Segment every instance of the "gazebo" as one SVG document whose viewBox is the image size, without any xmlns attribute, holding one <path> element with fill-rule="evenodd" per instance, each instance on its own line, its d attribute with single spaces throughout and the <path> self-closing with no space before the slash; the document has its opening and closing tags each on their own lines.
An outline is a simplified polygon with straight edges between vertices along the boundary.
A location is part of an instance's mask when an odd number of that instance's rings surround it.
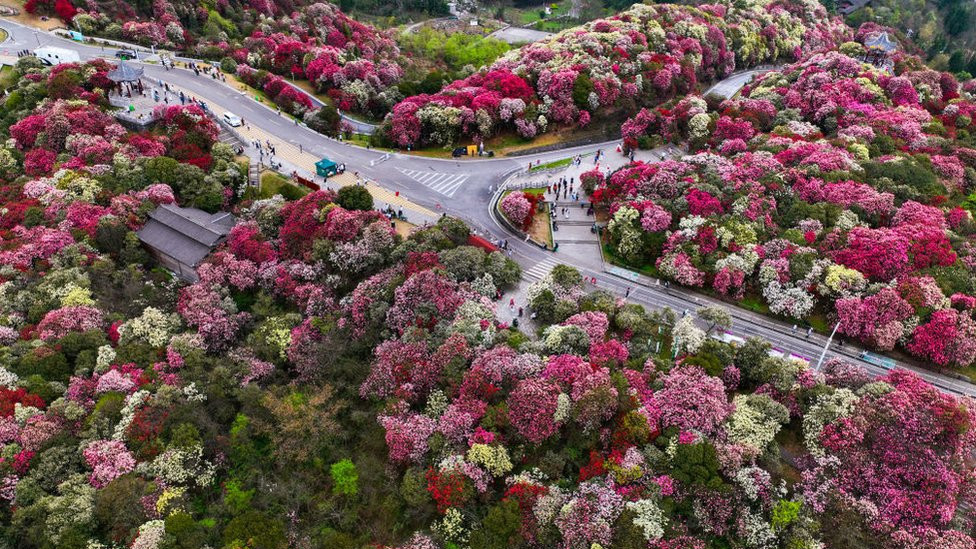
<svg viewBox="0 0 976 549">
<path fill-rule="evenodd" d="M 120 60 L 116 68 L 107 73 L 107 77 L 117 85 L 121 93 L 123 89 L 123 84 L 128 84 L 128 94 L 131 98 L 131 91 L 133 84 L 141 91 L 141 78 L 145 70 L 141 67 L 134 67 L 124 60 Z"/>
<path fill-rule="evenodd" d="M 872 33 L 866 36 L 864 40 L 864 45 L 867 51 L 866 55 L 867 61 L 878 65 L 884 64 L 890 54 L 896 51 L 899 46 L 898 42 L 890 37 L 886 31 Z"/>
</svg>

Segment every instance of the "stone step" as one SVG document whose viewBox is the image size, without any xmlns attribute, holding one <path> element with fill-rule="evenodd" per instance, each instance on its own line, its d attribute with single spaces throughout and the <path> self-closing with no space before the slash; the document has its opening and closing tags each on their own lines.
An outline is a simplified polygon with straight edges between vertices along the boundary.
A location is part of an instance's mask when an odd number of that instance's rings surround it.
<svg viewBox="0 0 976 549">
<path fill-rule="evenodd" d="M 559 219 L 555 220 L 558 226 L 588 226 L 592 225 L 594 221 L 593 222 L 592 218 L 589 220 L 577 220 L 569 219 L 571 220 Z"/>
<path fill-rule="evenodd" d="M 560 239 L 554 233 L 554 241 L 561 244 L 588 244 L 599 245 L 599 239 L 595 238 L 591 240 L 589 239 Z"/>
</svg>

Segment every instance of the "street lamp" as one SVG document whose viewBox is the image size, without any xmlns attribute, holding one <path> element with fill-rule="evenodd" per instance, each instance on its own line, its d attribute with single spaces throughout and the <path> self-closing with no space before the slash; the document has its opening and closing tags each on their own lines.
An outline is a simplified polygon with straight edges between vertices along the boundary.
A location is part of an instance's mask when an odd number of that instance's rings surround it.
<svg viewBox="0 0 976 549">
<path fill-rule="evenodd" d="M 840 322 L 838 321 L 835 325 L 823 349 L 816 366 L 814 370 L 819 371 L 826 354 L 828 348 L 831 343 L 834 336 L 839 327 Z"/>
</svg>

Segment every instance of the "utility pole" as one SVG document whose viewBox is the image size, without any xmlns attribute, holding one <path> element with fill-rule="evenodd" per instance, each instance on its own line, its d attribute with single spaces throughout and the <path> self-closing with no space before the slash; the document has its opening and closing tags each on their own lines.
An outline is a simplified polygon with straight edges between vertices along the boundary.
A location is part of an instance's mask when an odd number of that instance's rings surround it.
<svg viewBox="0 0 976 549">
<path fill-rule="evenodd" d="M 819 372 L 821 366 L 828 348 L 831 343 L 834 336 L 839 327 L 840 322 L 838 321 L 835 325 L 823 349 L 816 366 L 814 369 L 815 371 Z"/>
</svg>

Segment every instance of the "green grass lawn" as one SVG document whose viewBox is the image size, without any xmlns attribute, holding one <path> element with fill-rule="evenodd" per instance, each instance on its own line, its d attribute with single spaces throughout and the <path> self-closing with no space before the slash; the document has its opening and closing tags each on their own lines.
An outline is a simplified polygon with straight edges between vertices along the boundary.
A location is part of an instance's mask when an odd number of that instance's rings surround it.
<svg viewBox="0 0 976 549">
<path fill-rule="evenodd" d="M 530 171 L 533 172 L 546 170 L 569 166 L 572 161 L 570 157 L 557 160 L 542 164 L 537 165 L 532 167 Z"/>
<path fill-rule="evenodd" d="M 547 16 L 543 16 L 543 12 L 546 4 L 519 9 L 509 8 L 514 14 L 508 18 L 522 25 L 529 25 L 541 20 L 550 19 L 568 14 L 572 3 L 570 0 L 563 0 L 565 1 L 552 3 L 548 4 L 552 12 Z"/>
<path fill-rule="evenodd" d="M 0 89 L 8 89 L 17 84 L 18 78 L 14 72 L 13 67 L 8 65 L 0 68 Z"/>
<path fill-rule="evenodd" d="M 763 302 L 759 296 L 750 294 L 739 301 L 740 306 L 751 311 L 763 314 L 769 314 L 770 311 L 768 306 Z"/>
<path fill-rule="evenodd" d="M 653 263 L 646 263 L 641 265 L 637 265 L 630 263 L 618 256 L 612 248 L 609 243 L 602 243 L 605 260 L 609 263 L 630 270 L 635 270 L 647 276 L 654 278 L 661 278 L 659 271 Z"/>
<path fill-rule="evenodd" d="M 260 181 L 261 181 L 260 190 L 250 187 L 245 193 L 245 198 L 256 199 L 267 199 L 279 194 L 288 200 L 296 200 L 310 193 L 310 190 L 302 186 L 294 184 L 288 179 L 275 172 L 266 171 L 261 174 Z"/>
</svg>

